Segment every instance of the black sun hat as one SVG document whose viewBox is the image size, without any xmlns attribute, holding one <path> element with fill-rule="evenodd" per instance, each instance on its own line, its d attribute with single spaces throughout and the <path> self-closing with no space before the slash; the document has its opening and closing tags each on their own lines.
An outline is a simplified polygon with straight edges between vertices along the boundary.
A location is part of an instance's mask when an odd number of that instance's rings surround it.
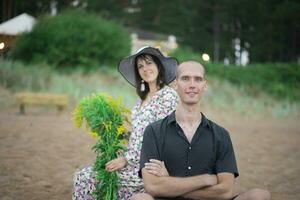
<svg viewBox="0 0 300 200">
<path fill-rule="evenodd" d="M 135 63 L 136 57 L 142 54 L 146 54 L 151 55 L 157 57 L 160 61 L 165 71 L 165 78 L 166 84 L 170 83 L 172 81 L 176 78 L 176 68 L 178 64 L 178 62 L 175 58 L 171 57 L 167 57 L 163 55 L 159 49 L 153 47 L 147 46 L 145 46 L 137 51 L 136 53 L 128 57 L 124 58 L 119 62 L 118 69 L 119 71 L 122 75 L 129 83 L 135 87 L 136 87 L 135 67 Z"/>
</svg>

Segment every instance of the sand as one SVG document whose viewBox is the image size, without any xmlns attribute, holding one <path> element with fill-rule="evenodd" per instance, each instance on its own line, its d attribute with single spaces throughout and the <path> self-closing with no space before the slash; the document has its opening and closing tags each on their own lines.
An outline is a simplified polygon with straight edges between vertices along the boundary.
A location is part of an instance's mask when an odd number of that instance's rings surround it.
<svg viewBox="0 0 300 200">
<path fill-rule="evenodd" d="M 82 129 L 78 129 L 74 127 L 68 111 L 58 115 L 54 109 L 33 108 L 28 110 L 27 114 L 23 116 L 18 114 L 18 107 L 0 110 L 0 200 L 27 199 L 33 200 L 38 199 L 71 199 L 72 181 L 74 171 L 88 164 L 94 160 L 95 156 L 91 149 L 95 141 Z M 262 115 L 254 116 L 243 116 L 239 114 L 230 114 L 218 111 L 209 113 L 217 122 L 225 127 L 230 131 L 237 159 L 240 175 L 236 182 L 235 192 L 239 193 L 255 187 L 270 189 L 273 200 L 295 200 L 300 199 L 300 123 L 299 117 L 293 117 L 286 119 L 276 119 Z"/>
</svg>

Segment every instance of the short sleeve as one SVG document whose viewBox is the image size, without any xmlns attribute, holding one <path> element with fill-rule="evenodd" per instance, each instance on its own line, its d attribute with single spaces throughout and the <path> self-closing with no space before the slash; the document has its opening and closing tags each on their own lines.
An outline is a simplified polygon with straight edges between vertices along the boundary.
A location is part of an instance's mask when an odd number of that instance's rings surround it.
<svg viewBox="0 0 300 200">
<path fill-rule="evenodd" d="M 233 173 L 235 177 L 239 176 L 237 167 L 235 155 L 233 147 L 229 134 L 226 130 L 223 130 L 222 136 L 217 153 L 216 168 L 216 173 L 228 172 Z"/>
<path fill-rule="evenodd" d="M 140 161 L 140 165 L 139 176 L 142 177 L 141 175 L 141 171 L 144 167 L 146 162 L 149 162 L 149 159 L 155 159 L 160 160 L 160 156 L 159 155 L 157 139 L 155 136 L 155 134 L 152 126 L 150 125 L 146 127 L 144 134 L 141 152 Z"/>
</svg>

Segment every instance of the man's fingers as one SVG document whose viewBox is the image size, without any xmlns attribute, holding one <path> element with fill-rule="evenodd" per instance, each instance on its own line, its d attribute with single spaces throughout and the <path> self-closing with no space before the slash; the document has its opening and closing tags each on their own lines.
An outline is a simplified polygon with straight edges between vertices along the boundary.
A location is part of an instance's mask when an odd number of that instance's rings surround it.
<svg viewBox="0 0 300 200">
<path fill-rule="evenodd" d="M 148 173 L 153 174 L 151 175 L 159 176 L 159 172 L 155 171 L 157 170 L 146 169 Z"/>
<path fill-rule="evenodd" d="M 145 169 L 154 170 L 161 171 L 159 170 L 161 169 L 156 166 L 145 166 Z"/>
<path fill-rule="evenodd" d="M 152 169 L 161 170 L 161 166 L 157 164 L 153 163 L 145 163 L 145 167 L 149 169 Z"/>
<path fill-rule="evenodd" d="M 149 159 L 150 163 L 155 163 L 159 165 L 163 164 L 162 163 L 162 161 L 154 159 L 150 159 L 150 161 Z"/>
<path fill-rule="evenodd" d="M 161 167 L 162 165 L 160 161 L 159 160 L 160 163 L 155 162 L 151 162 L 145 163 L 145 165 L 154 166 L 156 166 Z"/>
</svg>

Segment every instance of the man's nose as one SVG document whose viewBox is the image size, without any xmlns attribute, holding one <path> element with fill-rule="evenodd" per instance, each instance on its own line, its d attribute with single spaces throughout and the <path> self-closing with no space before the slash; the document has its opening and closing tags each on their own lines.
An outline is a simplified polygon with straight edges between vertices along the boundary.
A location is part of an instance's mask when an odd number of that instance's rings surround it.
<svg viewBox="0 0 300 200">
<path fill-rule="evenodd" d="M 189 87 L 190 87 L 194 88 L 195 86 L 195 82 L 192 78 L 189 82 Z"/>
</svg>

